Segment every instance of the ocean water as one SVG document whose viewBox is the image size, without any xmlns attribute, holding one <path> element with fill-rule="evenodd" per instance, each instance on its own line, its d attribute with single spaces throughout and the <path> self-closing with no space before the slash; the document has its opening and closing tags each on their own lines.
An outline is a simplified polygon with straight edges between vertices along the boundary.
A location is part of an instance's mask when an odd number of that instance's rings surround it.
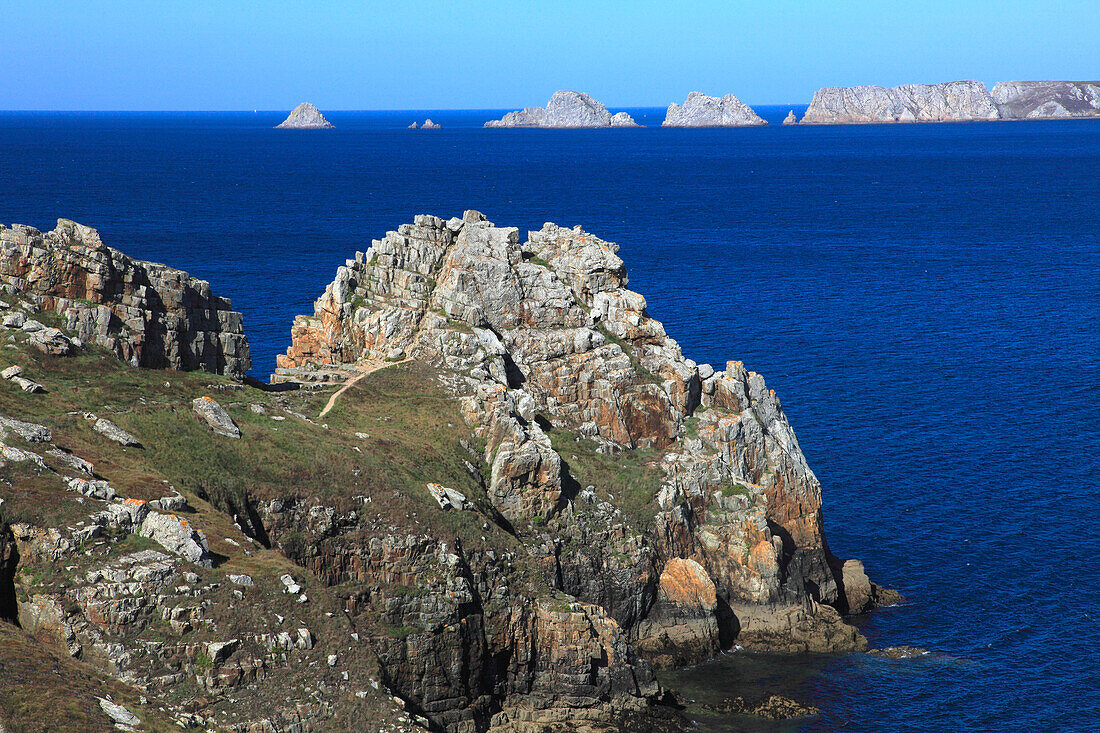
<svg viewBox="0 0 1100 733">
<path fill-rule="evenodd" d="M 828 542 L 839 557 L 861 557 L 874 580 L 904 592 L 907 604 L 876 613 L 860 622 L 873 645 L 920 645 L 933 654 L 903 663 L 862 656 L 766 658 L 736 652 L 672 676 L 701 731 L 1086 731 L 1100 728 L 1100 440 L 1100 121 L 798 128 L 779 127 L 785 108 L 765 108 L 769 128 L 722 130 L 481 130 L 480 123 L 501 112 L 329 113 L 337 129 L 323 132 L 271 130 L 285 113 L 0 113 L 0 220 L 50 228 L 59 216 L 97 227 L 106 242 L 134 256 L 170 263 L 207 280 L 244 313 L 258 377 L 269 374 L 295 314 L 306 313 L 344 259 L 419 212 L 451 216 L 476 207 L 498 224 L 537 230 L 544 221 L 579 225 L 621 245 L 632 283 L 689 357 L 716 365 L 739 358 L 776 388 L 822 485 Z M 815 718 L 780 725 L 708 713 L 700 703 L 765 690 L 781 692 L 822 709 Z M 407 131 L 405 125 L 429 116 L 446 126 L 438 131 Z M 646 125 L 660 124 L 662 110 L 631 110 Z"/>
</svg>

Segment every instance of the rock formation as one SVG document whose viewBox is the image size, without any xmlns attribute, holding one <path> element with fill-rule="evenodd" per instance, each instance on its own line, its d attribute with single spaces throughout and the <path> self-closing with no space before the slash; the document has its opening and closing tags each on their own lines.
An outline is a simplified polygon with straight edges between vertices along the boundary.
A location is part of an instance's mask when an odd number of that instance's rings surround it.
<svg viewBox="0 0 1100 733">
<path fill-rule="evenodd" d="M 691 92 L 682 106 L 675 103 L 669 105 L 662 127 L 722 127 L 761 126 L 769 124 L 731 93 L 721 98 L 706 95 L 699 92 Z"/>
<path fill-rule="evenodd" d="M 508 522 L 560 519 L 554 545 L 576 543 L 580 556 L 550 557 L 548 578 L 561 591 L 605 609 L 631 634 L 646 636 L 638 644 L 679 662 L 713 653 L 739 629 L 739 644 L 785 650 L 861 649 L 866 643 L 831 606 L 863 609 L 869 601 L 861 595 L 847 605 L 840 576 L 841 563 L 828 553 L 821 525 L 820 488 L 774 395 L 759 376 L 732 360 L 722 372 L 686 359 L 660 323 L 647 316 L 644 297 L 628 289 L 625 269 L 615 246 L 583 231 L 548 224 L 521 243 L 517 229 L 495 227 L 476 211 L 459 218 L 418 217 L 346 262 L 309 315 L 295 319 L 290 350 L 277 361 L 285 377 L 404 355 L 455 371 L 454 390 L 468 424 L 486 441 L 487 498 Z M 553 448 L 553 431 L 564 430 L 604 452 L 653 451 L 657 479 L 651 506 L 653 528 L 613 539 L 603 522 L 617 522 L 610 497 L 578 489 L 567 457 Z M 590 552 L 624 559 L 596 571 Z M 694 564 L 668 565 L 676 557 Z"/>
<path fill-rule="evenodd" d="M 308 315 L 297 318 L 278 370 L 285 381 L 325 375 L 317 389 L 268 391 L 213 375 L 132 371 L 93 340 L 70 356 L 38 351 L 31 331 L 14 334 L 0 364 L 14 378 L 26 366 L 51 389 L 45 397 L 0 389 L 0 622 L 16 615 L 23 631 L 118 684 L 112 721 L 130 711 L 151 729 L 162 713 L 181 726 L 282 733 L 346 729 L 350 720 L 370 720 L 380 732 L 506 733 L 682 730 L 653 669 L 690 663 L 737 644 L 763 651 L 851 651 L 868 643 L 842 616 L 897 599 L 869 580 L 861 563 L 832 557 L 822 529 L 821 491 L 773 390 L 737 360 L 720 371 L 686 358 L 629 284 L 617 246 L 581 230 L 548 224 L 525 237 L 470 210 L 460 218 L 417 217 L 346 261 Z M 20 251 L 52 277 L 11 279 L 0 309 L 34 312 L 29 300 L 38 290 L 109 292 L 117 300 L 166 292 L 140 273 L 168 272 L 95 245 L 96 278 L 83 269 L 93 233 L 20 234 L 55 259 Z M 744 711 L 779 716 L 791 705 L 741 702 Z M 193 334 L 203 316 L 183 310 L 180 331 Z M 11 675 L 0 675 L 0 696 L 14 694 Z M 351 378 L 339 391 L 323 382 Z"/>
<path fill-rule="evenodd" d="M 63 318 L 66 330 L 84 342 L 100 344 L 134 366 L 205 371 L 242 378 L 251 366 L 248 342 L 243 333 L 242 314 L 232 311 L 230 301 L 212 294 L 208 282 L 191 278 L 187 273 L 155 263 L 136 261 L 103 243 L 96 230 L 61 218 L 53 231 L 43 233 L 29 226 L 15 225 L 9 229 L 0 224 L 0 283 L 45 310 L 56 312 Z"/>
<path fill-rule="evenodd" d="M 996 120 L 1001 116 L 989 92 L 980 81 L 956 81 L 932 85 L 911 84 L 889 89 L 877 86 L 863 86 L 843 88 L 831 87 L 818 90 L 800 124 L 838 124 Z"/>
<path fill-rule="evenodd" d="M 425 120 L 423 126 L 422 124 L 422 129 L 440 129 L 442 126 L 439 124 L 434 122 L 429 118 Z"/>
<path fill-rule="evenodd" d="M 1100 81 L 1084 82 L 1058 81 L 1012 81 L 996 83 L 992 91 L 992 98 L 1003 119 L 1052 119 L 1086 117 L 1100 117 Z"/>
<path fill-rule="evenodd" d="M 501 120 L 492 120 L 485 123 L 483 127 L 496 128 L 536 127 L 545 128 L 583 128 L 634 127 L 638 126 L 629 114 L 622 112 L 612 115 L 603 104 L 595 100 L 586 94 L 573 91 L 558 91 L 553 94 L 546 107 L 529 108 L 506 114 Z"/>
<path fill-rule="evenodd" d="M 784 125 L 793 125 L 798 124 L 797 118 L 793 110 L 790 110 L 787 115 L 784 119 L 782 123 Z"/>
<path fill-rule="evenodd" d="M 334 127 L 312 103 L 304 102 L 296 107 L 283 122 L 276 126 L 276 129 L 325 129 Z"/>
</svg>

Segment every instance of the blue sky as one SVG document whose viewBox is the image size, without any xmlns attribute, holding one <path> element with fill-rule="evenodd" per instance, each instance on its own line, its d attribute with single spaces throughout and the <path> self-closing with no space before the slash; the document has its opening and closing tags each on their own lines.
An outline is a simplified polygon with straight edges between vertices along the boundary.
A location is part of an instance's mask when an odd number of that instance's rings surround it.
<svg viewBox="0 0 1100 733">
<path fill-rule="evenodd" d="M 713 94 L 734 93 L 750 104 L 806 103 L 820 86 L 945 81 L 969 77 L 990 83 L 1010 79 L 1100 79 L 1100 0 L 855 0 L 785 0 L 656 2 L 652 0 L 429 2 L 425 0 L 270 2 L 187 0 L 131 2 L 74 0 L 0 1 L 0 17 L 5 39 L 0 61 L 0 108 L 58 110 L 282 110 L 308 99 L 323 109 L 410 109 L 511 108 L 542 104 L 556 88 L 584 90 L 611 106 L 664 106 L 695 89 Z"/>
</svg>

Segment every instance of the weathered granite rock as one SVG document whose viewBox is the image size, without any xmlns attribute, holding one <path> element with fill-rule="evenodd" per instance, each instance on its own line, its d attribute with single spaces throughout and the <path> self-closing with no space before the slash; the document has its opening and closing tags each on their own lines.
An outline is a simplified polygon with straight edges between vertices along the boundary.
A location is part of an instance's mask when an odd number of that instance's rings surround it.
<svg viewBox="0 0 1100 733">
<path fill-rule="evenodd" d="M 197 530 L 186 520 L 170 514 L 147 511 L 140 525 L 140 535 L 152 539 L 169 551 L 193 563 L 210 568 L 211 562 L 207 541 L 203 533 Z"/>
<path fill-rule="evenodd" d="M 345 263 L 309 315 L 295 319 L 291 348 L 277 360 L 281 370 L 329 370 L 360 361 L 377 364 L 396 352 L 457 374 L 456 393 L 466 421 L 486 442 L 485 457 L 492 471 L 485 485 L 488 501 L 510 522 L 557 520 L 555 542 L 575 542 L 580 552 L 571 556 L 559 551 L 545 561 L 546 573 L 563 592 L 605 608 L 660 664 L 707 655 L 736 639 L 745 646 L 788 651 L 863 650 L 867 641 L 837 613 L 845 602 L 839 562 L 828 553 L 821 522 L 821 491 L 775 396 L 760 376 L 731 361 L 721 373 L 686 359 L 658 322 L 648 316 L 644 297 L 630 290 L 617 247 L 581 230 L 547 224 L 522 243 L 515 228 L 496 228 L 478 212 L 467 211 L 461 219 L 419 216 Z M 617 508 L 569 485 L 570 473 L 543 426 L 561 426 L 611 454 L 641 448 L 658 452 L 654 470 L 663 474 L 652 535 L 613 532 Z M 686 568 L 703 570 L 719 606 L 676 603 L 661 587 L 674 587 Z M 593 508 L 583 513 L 573 509 L 582 500 Z M 685 437 L 688 420 L 696 437 Z"/>
<path fill-rule="evenodd" d="M 483 125 L 488 128 L 538 127 L 543 128 L 585 128 L 630 127 L 638 126 L 629 114 L 622 112 L 612 115 L 603 104 L 595 100 L 587 94 L 573 91 L 556 91 L 545 108 L 536 107 L 508 113 L 502 119 L 488 121 Z"/>
<path fill-rule="evenodd" d="M 92 426 L 95 431 L 115 442 L 128 447 L 141 447 L 140 441 L 134 436 L 123 430 L 106 418 L 96 418 Z"/>
<path fill-rule="evenodd" d="M 102 243 L 97 230 L 60 218 L 57 228 L 47 234 L 23 225 L 0 227 L 0 284 L 5 284 L 43 308 L 61 314 L 65 321 L 65 330 L 85 343 L 99 343 L 133 366 L 205 371 L 242 378 L 251 365 L 241 314 L 230 310 L 230 301 L 213 295 L 207 282 L 191 278 L 187 273 L 155 263 L 136 261 Z M 67 353 L 73 342 L 55 329 L 42 329 L 31 336 L 49 353 Z"/>
<path fill-rule="evenodd" d="M 408 127 L 408 129 L 419 129 L 419 124 L 417 121 L 413 121 Z"/>
<path fill-rule="evenodd" d="M 691 92 L 682 106 L 675 103 L 669 105 L 662 127 L 721 127 L 762 126 L 769 124 L 733 94 L 717 97 L 709 96 L 699 92 Z"/>
<path fill-rule="evenodd" d="M 1052 119 L 1090 117 L 1100 117 L 1100 81 L 1012 81 L 996 83 L 991 95 L 1003 119 Z"/>
<path fill-rule="evenodd" d="M 213 430 L 217 434 L 225 437 L 237 439 L 241 438 L 241 431 L 223 407 L 209 396 L 205 396 L 194 399 L 192 403 L 195 413 L 207 423 Z"/>
<path fill-rule="evenodd" d="M 784 119 L 782 123 L 784 125 L 794 125 L 798 124 L 797 118 L 793 110 L 790 110 L 787 115 Z"/>
<path fill-rule="evenodd" d="M 957 81 L 931 85 L 912 84 L 891 88 L 875 86 L 862 86 L 845 88 L 831 87 L 818 89 L 800 124 L 839 124 L 913 122 L 934 122 L 996 120 L 1001 116 L 989 92 L 980 81 Z"/>
<path fill-rule="evenodd" d="M 24 440 L 31 443 L 49 443 L 52 439 L 52 435 L 50 429 L 44 426 L 15 419 L 0 415 L 0 432 L 4 429 L 9 430 L 15 433 Z"/>
<path fill-rule="evenodd" d="M 104 713 L 114 722 L 119 729 L 124 730 L 135 730 L 134 726 L 141 725 L 140 719 L 129 711 L 125 707 L 112 702 L 104 698 L 98 698 L 99 704 Z"/>
<path fill-rule="evenodd" d="M 421 127 L 421 129 L 441 129 L 442 126 L 438 123 L 433 122 L 430 118 L 427 118 Z"/>
<path fill-rule="evenodd" d="M 296 107 L 283 122 L 276 126 L 276 129 L 325 129 L 334 127 L 312 103 L 304 102 Z"/>
<path fill-rule="evenodd" d="M 681 666 L 709 658 L 720 645 L 718 621 L 718 601 L 714 583 L 701 565 L 690 559 L 672 558 L 666 563 L 661 575 L 657 602 L 639 626 L 637 633 L 638 650 L 650 659 L 656 667 L 667 668 Z"/>
</svg>

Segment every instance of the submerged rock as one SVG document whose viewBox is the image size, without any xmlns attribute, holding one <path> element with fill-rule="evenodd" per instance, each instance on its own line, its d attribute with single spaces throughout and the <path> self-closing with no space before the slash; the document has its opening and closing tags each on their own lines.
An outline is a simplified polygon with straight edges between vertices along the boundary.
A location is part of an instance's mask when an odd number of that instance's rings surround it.
<svg viewBox="0 0 1100 733">
<path fill-rule="evenodd" d="M 979 81 L 957 81 L 931 85 L 913 84 L 890 88 L 877 86 L 833 87 L 818 89 L 800 124 L 836 124 L 971 121 L 1000 119 L 1000 114 L 986 86 Z"/>
<path fill-rule="evenodd" d="M 1003 119 L 1051 119 L 1093 117 L 1100 117 L 1100 81 L 1011 81 L 997 83 L 993 88 L 991 95 Z"/>
<path fill-rule="evenodd" d="M 769 124 L 731 93 L 721 98 L 710 96 L 697 92 L 691 92 L 682 106 L 675 103 L 669 105 L 662 127 L 719 127 L 764 126 Z"/>
<path fill-rule="evenodd" d="M 276 126 L 276 129 L 325 129 L 334 127 L 312 103 L 304 102 L 296 107 L 283 122 Z"/>
<path fill-rule="evenodd" d="M 816 708 L 779 695 L 771 695 L 762 699 L 750 701 L 742 697 L 738 697 L 727 699 L 719 703 L 705 703 L 702 707 L 707 710 L 731 714 L 739 714 L 756 716 L 772 720 L 784 720 L 811 716 L 820 713 Z"/>
<path fill-rule="evenodd" d="M 509 113 L 499 120 L 492 120 L 485 123 L 483 127 L 492 128 L 534 127 L 545 128 L 581 128 L 634 127 L 638 126 L 629 114 L 622 112 L 612 115 L 603 104 L 595 100 L 587 94 L 573 91 L 556 91 L 545 107 L 527 108 L 523 110 Z"/>
</svg>

